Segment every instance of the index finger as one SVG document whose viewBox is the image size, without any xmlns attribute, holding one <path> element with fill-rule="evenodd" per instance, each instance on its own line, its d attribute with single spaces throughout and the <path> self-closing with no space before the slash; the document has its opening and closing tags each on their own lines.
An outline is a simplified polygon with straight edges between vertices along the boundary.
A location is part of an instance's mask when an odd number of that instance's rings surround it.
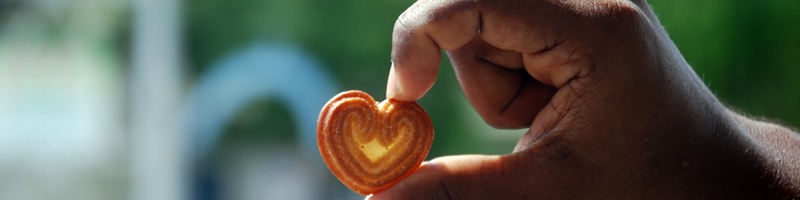
<svg viewBox="0 0 800 200">
<path fill-rule="evenodd" d="M 441 50 L 454 50 L 464 45 L 477 35 L 480 29 L 480 16 L 475 5 L 475 1 L 467 0 L 458 0 L 454 1 L 444 0 L 423 0 L 415 3 L 402 14 L 395 23 L 393 34 L 392 59 L 392 66 L 389 74 L 386 94 L 387 98 L 392 98 L 403 101 L 414 101 L 420 99 L 432 86 L 436 79 L 441 58 Z"/>
</svg>

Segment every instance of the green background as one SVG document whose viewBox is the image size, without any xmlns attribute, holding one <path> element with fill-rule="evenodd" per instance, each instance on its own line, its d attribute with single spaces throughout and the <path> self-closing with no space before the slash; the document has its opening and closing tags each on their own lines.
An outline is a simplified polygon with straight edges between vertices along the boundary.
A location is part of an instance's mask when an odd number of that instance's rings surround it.
<svg viewBox="0 0 800 200">
<path fill-rule="evenodd" d="M 800 1 L 719 1 L 662 0 L 650 2 L 661 21 L 687 60 L 720 100 L 731 108 L 755 117 L 763 117 L 769 120 L 796 127 L 800 124 L 800 67 L 800 11 Z M 295 42 L 321 60 L 344 89 L 361 89 L 381 99 L 385 90 L 385 83 L 390 63 L 391 34 L 394 21 L 413 1 L 392 1 L 352 0 L 348 1 L 302 0 L 291 1 L 277 0 L 258 1 L 248 0 L 213 1 L 209 0 L 189 0 L 186 5 L 186 29 L 189 59 L 193 63 L 192 74 L 202 74 L 214 59 L 253 40 Z M 448 62 L 443 61 L 436 85 L 419 103 L 430 112 L 437 134 L 431 157 L 453 154 L 484 153 L 489 154 L 510 152 L 522 131 L 500 131 L 491 129 L 482 122 L 464 99 Z M 260 103 L 265 112 L 247 112 L 230 126 L 225 138 L 275 137 L 263 135 L 289 123 L 257 123 L 285 116 L 286 112 L 269 108 L 281 106 L 274 103 Z"/>
</svg>

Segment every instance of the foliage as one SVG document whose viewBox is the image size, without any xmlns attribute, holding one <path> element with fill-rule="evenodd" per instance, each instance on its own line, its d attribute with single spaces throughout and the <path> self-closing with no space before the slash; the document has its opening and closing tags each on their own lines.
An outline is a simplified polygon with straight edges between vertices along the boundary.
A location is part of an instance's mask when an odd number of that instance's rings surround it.
<svg viewBox="0 0 800 200">
<path fill-rule="evenodd" d="M 687 60 L 720 100 L 732 108 L 753 116 L 763 117 L 795 127 L 800 127 L 800 1 L 721 1 L 659 0 L 650 2 L 669 33 Z"/>
<path fill-rule="evenodd" d="M 412 1 L 396 1 L 350 0 L 346 1 L 302 0 L 287 1 L 279 0 L 188 0 L 186 10 L 187 51 L 194 74 L 200 74 L 216 59 L 253 41 L 287 41 L 298 43 L 324 63 L 343 88 L 364 90 L 379 99 L 383 96 L 390 60 L 391 31 L 396 18 Z M 721 101 L 733 108 L 752 115 L 775 119 L 800 128 L 800 66 L 800 1 L 727 1 L 655 0 L 650 2 L 664 25 L 687 60 Z M 419 101 L 429 112 L 436 126 L 437 136 L 431 156 L 460 153 L 498 153 L 509 152 L 513 146 L 513 139 L 492 146 L 481 140 L 479 131 L 491 130 L 483 123 L 471 123 L 477 116 L 467 105 L 447 61 L 444 61 L 436 84 L 429 95 Z"/>
</svg>

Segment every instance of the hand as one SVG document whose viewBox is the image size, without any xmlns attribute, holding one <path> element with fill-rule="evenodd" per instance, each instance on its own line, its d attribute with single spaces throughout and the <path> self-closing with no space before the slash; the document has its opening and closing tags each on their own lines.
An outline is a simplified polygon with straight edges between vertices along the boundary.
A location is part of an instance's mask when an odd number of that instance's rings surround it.
<svg viewBox="0 0 800 200">
<path fill-rule="evenodd" d="M 799 190 L 797 178 L 786 179 L 771 172 L 785 165 L 765 161 L 765 157 L 779 155 L 757 144 L 766 142 L 758 133 L 762 128 L 734 114 L 723 107 L 692 70 L 671 41 L 646 2 L 619 0 L 529 0 L 507 1 L 465 0 L 423 0 L 417 2 L 402 14 L 395 25 L 392 56 L 393 64 L 388 78 L 387 97 L 411 102 L 421 98 L 434 83 L 442 49 L 448 53 L 466 97 L 485 121 L 497 128 L 529 128 L 512 154 L 496 156 L 467 155 L 438 158 L 426 163 L 414 174 L 388 190 L 375 195 L 371 199 L 555 199 L 598 198 L 602 199 L 693 198 L 739 198 L 749 195 L 773 195 L 782 197 Z M 784 153 L 789 166 L 800 166 L 798 155 Z M 800 139 L 786 131 L 784 140 L 800 143 Z M 791 150 L 800 151 L 800 145 L 793 145 Z M 789 171 L 800 173 L 800 169 L 789 167 Z M 781 180 L 790 184 L 775 184 Z"/>
</svg>

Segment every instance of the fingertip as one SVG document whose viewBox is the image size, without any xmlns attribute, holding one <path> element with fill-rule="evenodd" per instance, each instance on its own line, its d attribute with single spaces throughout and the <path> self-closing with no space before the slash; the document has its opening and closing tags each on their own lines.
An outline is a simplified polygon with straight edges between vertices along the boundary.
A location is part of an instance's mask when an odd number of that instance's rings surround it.
<svg viewBox="0 0 800 200">
<path fill-rule="evenodd" d="M 522 166 L 515 162 L 517 154 L 500 156 L 468 155 L 440 157 L 424 163 L 411 175 L 384 191 L 373 195 L 367 199 L 374 200 L 419 199 L 458 199 L 468 197 L 479 199 L 505 199 L 504 195 L 512 196 L 517 195 L 521 192 L 527 192 L 527 190 L 516 190 L 515 184 L 523 184 L 527 187 L 529 183 L 526 174 L 510 173 L 520 168 L 528 170 L 527 166 Z"/>
<path fill-rule="evenodd" d="M 387 98 L 403 101 L 416 101 L 426 94 L 431 88 L 435 82 L 441 60 L 441 50 L 454 50 L 459 48 L 470 41 L 477 35 L 480 28 L 480 16 L 475 6 L 475 2 L 468 0 L 461 0 L 457 1 L 420 1 L 415 3 L 399 17 L 395 23 L 392 39 L 392 67 L 389 77 L 386 94 Z"/>
<path fill-rule="evenodd" d="M 416 195 L 432 192 L 433 191 L 424 191 L 427 189 L 431 189 L 432 182 L 434 182 L 440 178 L 438 170 L 434 163 L 424 161 L 420 166 L 413 174 L 407 177 L 388 189 L 379 193 L 367 196 L 366 199 L 373 200 L 418 199 Z"/>
<path fill-rule="evenodd" d="M 418 68 L 403 68 L 393 63 L 388 77 L 386 95 L 387 99 L 395 99 L 400 101 L 413 102 L 423 97 L 432 86 L 438 72 L 436 67 L 432 69 Z"/>
<path fill-rule="evenodd" d="M 400 100 L 403 96 L 402 95 L 402 90 L 401 86 L 398 82 L 397 73 L 396 75 L 394 64 L 391 65 L 388 77 L 387 83 L 386 94 L 386 99 L 396 99 Z"/>
</svg>

